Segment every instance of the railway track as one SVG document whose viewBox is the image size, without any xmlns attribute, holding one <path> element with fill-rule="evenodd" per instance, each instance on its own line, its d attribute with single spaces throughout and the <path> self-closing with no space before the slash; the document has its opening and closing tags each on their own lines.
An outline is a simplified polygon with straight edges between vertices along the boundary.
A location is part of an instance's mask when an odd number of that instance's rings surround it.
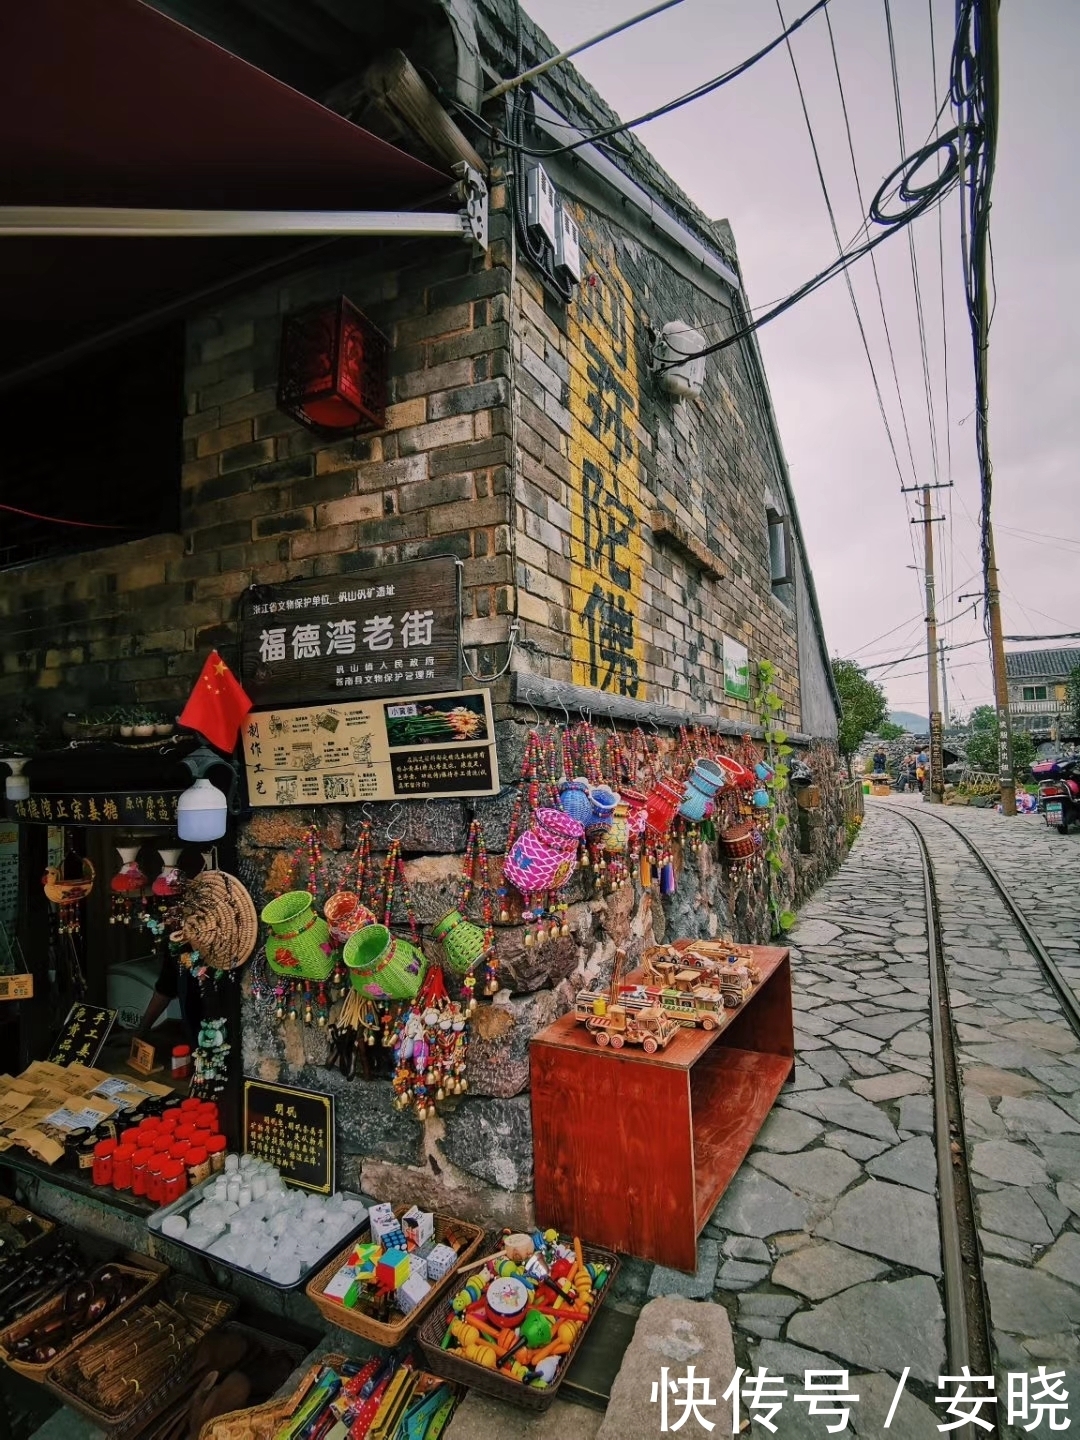
<svg viewBox="0 0 1080 1440">
<path fill-rule="evenodd" d="M 951 1001 L 950 956 L 961 952 L 949 944 L 949 910 L 954 906 L 960 874 L 969 905 L 978 893 L 985 923 L 999 935 L 998 948 L 1015 956 L 1021 947 L 1026 950 L 1055 1004 L 1043 996 L 1033 1026 L 1065 1024 L 1080 1041 L 1080 1000 L 998 871 L 961 828 L 935 810 L 919 810 L 916 817 L 890 805 L 889 813 L 901 819 L 916 835 L 922 870 L 929 956 L 931 1051 L 935 1151 L 937 1166 L 947 1351 L 952 1374 L 959 1374 L 966 1364 L 973 1374 L 989 1375 L 1012 1367 L 1000 1359 L 1010 1340 L 995 1324 L 995 1293 L 986 1281 L 987 1260 L 980 1234 L 980 1213 L 969 1138 L 965 1132 L 965 1050 L 974 1027 L 965 1024 L 964 1014 L 972 999 L 964 993 L 961 1007 Z M 999 987 L 987 977 L 988 998 L 979 1005 L 988 1004 Z M 941 881 L 947 870 L 950 889 Z"/>
</svg>

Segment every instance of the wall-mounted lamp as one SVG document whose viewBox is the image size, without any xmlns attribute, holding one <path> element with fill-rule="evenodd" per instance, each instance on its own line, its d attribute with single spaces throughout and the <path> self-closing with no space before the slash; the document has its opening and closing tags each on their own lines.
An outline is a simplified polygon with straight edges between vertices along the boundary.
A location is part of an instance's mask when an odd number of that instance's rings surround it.
<svg viewBox="0 0 1080 1440">
<path fill-rule="evenodd" d="M 654 344 L 652 366 L 661 388 L 671 396 L 680 399 L 700 396 L 704 382 L 706 359 L 700 352 L 706 348 L 706 339 L 700 332 L 681 321 L 671 321 L 664 325 Z"/>
<path fill-rule="evenodd" d="M 23 772 L 28 760 L 21 757 L 3 758 L 2 762 L 10 768 L 11 774 L 5 779 L 5 797 L 11 801 L 20 801 L 28 799 L 30 795 L 30 780 Z"/>
<path fill-rule="evenodd" d="M 237 778 L 237 771 L 231 763 L 205 746 L 201 746 L 180 762 L 189 770 L 194 783 L 180 795 L 177 805 L 177 832 L 181 840 L 193 842 L 210 842 L 221 838 L 225 835 Z M 209 770 L 221 766 L 229 772 L 229 787 L 227 795 L 208 779 Z"/>
</svg>

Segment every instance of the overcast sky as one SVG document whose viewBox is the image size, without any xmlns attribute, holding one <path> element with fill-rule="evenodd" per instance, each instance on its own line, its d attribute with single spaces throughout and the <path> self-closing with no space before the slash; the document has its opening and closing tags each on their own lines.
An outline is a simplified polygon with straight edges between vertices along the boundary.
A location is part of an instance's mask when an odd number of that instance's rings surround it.
<svg viewBox="0 0 1080 1440">
<path fill-rule="evenodd" d="M 1080 629 L 1080 513 L 1072 459 L 1080 393 L 1077 351 L 1080 256 L 1076 232 L 1075 146 L 1080 127 L 1080 90 L 1073 70 L 1080 47 L 1080 5 L 1074 0 L 1006 0 L 1001 9 L 1001 125 L 992 224 L 997 293 L 990 357 L 994 515 L 1006 634 L 1025 635 Z M 911 526 L 844 281 L 839 277 L 759 333 L 819 594 L 830 651 L 870 665 L 908 655 L 921 644 L 922 620 L 921 528 Z M 729 86 L 637 131 L 641 139 L 704 212 L 731 221 L 752 306 L 764 306 L 824 267 L 836 252 L 786 49 L 782 47 Z M 982 625 L 959 595 L 979 587 L 971 341 L 963 300 L 959 253 L 959 202 L 954 192 L 943 208 L 945 320 L 943 335 L 937 214 L 925 214 L 914 227 L 942 481 L 951 441 L 953 492 L 933 492 L 952 520 L 934 528 L 940 542 L 938 616 L 957 617 L 941 631 L 951 646 L 978 639 Z M 683 0 L 682 4 L 583 54 L 574 63 L 623 117 L 634 116 L 724 71 L 781 32 L 775 0 Z M 833 0 L 829 7 L 865 201 L 900 159 L 883 2 L 879 0 Z M 954 0 L 892 0 L 907 152 L 927 138 L 945 92 Z M 792 41 L 841 236 L 848 241 L 862 223 L 824 17 L 818 13 Z M 875 251 L 918 481 L 934 479 L 908 243 L 902 231 Z M 562 48 L 648 7 L 645 0 L 525 0 L 525 8 Z M 851 271 L 906 485 L 913 475 L 869 259 Z M 977 643 L 949 655 L 949 702 L 955 712 L 992 699 L 986 645 Z M 925 670 L 912 660 L 878 672 L 893 707 L 927 713 Z M 931 3 L 937 47 L 936 101 L 929 46 Z M 809 7 L 809 0 L 782 0 L 787 22 Z M 949 427 L 946 423 L 944 351 L 948 349 Z"/>
</svg>

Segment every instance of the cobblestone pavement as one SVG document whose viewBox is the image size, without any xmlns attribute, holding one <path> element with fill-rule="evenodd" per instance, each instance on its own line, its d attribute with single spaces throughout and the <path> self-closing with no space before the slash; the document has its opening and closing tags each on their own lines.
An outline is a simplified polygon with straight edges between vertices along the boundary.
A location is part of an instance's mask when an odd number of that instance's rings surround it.
<svg viewBox="0 0 1080 1440">
<path fill-rule="evenodd" d="M 654 1268 L 648 1292 L 711 1296 L 727 1306 L 735 1326 L 739 1363 L 786 1375 L 801 1388 L 805 1368 L 847 1366 L 865 1403 L 851 1410 L 857 1434 L 879 1434 L 900 1373 L 910 1366 L 908 1387 L 889 1433 L 895 1436 L 935 1437 L 943 1408 L 933 1404 L 938 1375 L 947 1374 L 931 1088 L 928 946 L 918 846 L 898 807 L 924 831 L 937 874 L 943 938 L 963 1083 L 964 1118 L 1001 1392 L 1006 1371 L 1062 1370 L 1080 1416 L 1080 1047 L 992 887 L 960 840 L 915 802 L 869 804 L 863 832 L 844 866 L 804 910 L 792 935 L 798 1071 L 705 1230 L 697 1277 Z M 970 811 L 958 821 L 997 866 L 1023 908 L 1053 905 L 1057 918 L 1038 925 L 1045 944 L 1080 977 L 1076 847 L 1033 820 L 1014 832 L 991 813 Z M 824 1435 L 824 1422 L 787 1403 L 780 1435 Z"/>
</svg>

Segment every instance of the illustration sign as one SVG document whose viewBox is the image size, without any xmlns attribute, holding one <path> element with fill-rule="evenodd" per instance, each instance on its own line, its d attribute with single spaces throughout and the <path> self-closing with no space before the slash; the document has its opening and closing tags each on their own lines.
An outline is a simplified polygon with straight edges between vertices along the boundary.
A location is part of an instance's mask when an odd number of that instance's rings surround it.
<svg viewBox="0 0 1080 1440">
<path fill-rule="evenodd" d="M 243 1102 L 243 1148 L 245 1153 L 270 1162 L 277 1167 L 283 1179 L 294 1186 L 325 1194 L 333 1193 L 335 1176 L 334 1096 L 327 1094 L 245 1079 Z"/>
<path fill-rule="evenodd" d="M 490 694 L 486 689 L 416 696 L 414 700 L 401 699 L 358 701 L 250 713 L 244 725 L 244 747 L 250 803 L 254 806 L 312 805 L 431 797 L 463 797 L 495 794 L 500 789 Z"/>
<path fill-rule="evenodd" d="M 646 517 L 638 457 L 639 394 L 632 291 L 613 260 L 608 260 L 602 282 L 596 287 L 582 287 L 577 305 L 568 313 L 571 346 L 584 356 L 584 366 L 571 365 L 569 385 L 570 434 L 569 457 L 578 482 L 570 486 L 571 524 L 572 651 L 575 683 L 639 699 L 645 698 L 644 643 L 636 622 L 643 605 L 646 556 L 643 528 Z"/>
<path fill-rule="evenodd" d="M 725 633 L 723 637 L 724 686 L 725 696 L 746 701 L 750 700 L 750 680 L 748 648 Z"/>
<path fill-rule="evenodd" d="M 438 557 L 426 561 L 382 567 L 350 577 L 319 577 L 253 587 L 248 591 L 241 619 L 241 683 L 255 705 L 393 695 L 458 688 L 461 682 L 457 567 L 453 557 Z"/>
</svg>

